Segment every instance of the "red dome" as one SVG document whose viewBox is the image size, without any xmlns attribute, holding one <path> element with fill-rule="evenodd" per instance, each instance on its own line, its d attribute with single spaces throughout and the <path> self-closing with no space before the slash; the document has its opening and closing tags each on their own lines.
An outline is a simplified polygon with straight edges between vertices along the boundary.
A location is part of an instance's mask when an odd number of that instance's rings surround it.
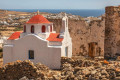
<svg viewBox="0 0 120 80">
<path fill-rule="evenodd" d="M 50 33 L 49 37 L 46 39 L 49 41 L 53 41 L 62 42 L 63 40 L 63 38 L 58 38 L 60 34 L 58 33 Z"/>
<path fill-rule="evenodd" d="M 37 15 L 33 16 L 28 22 L 25 23 L 30 24 L 28 23 L 32 24 L 45 23 L 50 23 L 46 18 L 41 15 Z"/>
<path fill-rule="evenodd" d="M 14 40 L 19 38 L 20 37 L 20 33 L 23 33 L 21 32 L 16 32 L 12 34 L 8 39 L 9 40 Z"/>
</svg>

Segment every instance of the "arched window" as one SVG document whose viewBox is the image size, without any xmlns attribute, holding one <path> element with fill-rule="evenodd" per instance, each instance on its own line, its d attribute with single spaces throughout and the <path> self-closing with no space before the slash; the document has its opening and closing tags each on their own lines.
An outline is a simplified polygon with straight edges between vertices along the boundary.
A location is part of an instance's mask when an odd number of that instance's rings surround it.
<svg viewBox="0 0 120 80">
<path fill-rule="evenodd" d="M 34 26 L 32 24 L 31 29 L 31 33 L 34 33 Z"/>
<path fill-rule="evenodd" d="M 42 32 L 45 33 L 46 29 L 45 25 L 43 25 L 42 28 Z"/>
<path fill-rule="evenodd" d="M 24 25 L 24 32 L 26 32 L 26 25 Z"/>
<path fill-rule="evenodd" d="M 52 24 L 50 27 L 50 32 L 52 32 Z"/>
</svg>

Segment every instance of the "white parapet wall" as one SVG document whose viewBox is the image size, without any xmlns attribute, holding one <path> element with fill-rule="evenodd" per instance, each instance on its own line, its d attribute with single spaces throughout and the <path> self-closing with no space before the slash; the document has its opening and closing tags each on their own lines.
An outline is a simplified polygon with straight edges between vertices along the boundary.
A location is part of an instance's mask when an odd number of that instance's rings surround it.
<svg viewBox="0 0 120 80">
<path fill-rule="evenodd" d="M 48 46 L 62 46 L 62 42 L 60 42 L 50 41 L 49 43 L 48 41 Z"/>
</svg>

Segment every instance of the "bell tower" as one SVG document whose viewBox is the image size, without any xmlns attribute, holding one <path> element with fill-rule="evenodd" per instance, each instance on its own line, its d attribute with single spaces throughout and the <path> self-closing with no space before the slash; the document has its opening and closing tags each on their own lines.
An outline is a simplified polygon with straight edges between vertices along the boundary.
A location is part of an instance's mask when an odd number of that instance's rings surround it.
<svg viewBox="0 0 120 80">
<path fill-rule="evenodd" d="M 62 27 L 60 33 L 64 33 L 67 29 L 68 31 L 68 17 L 66 16 L 66 12 L 64 16 L 62 19 Z"/>
<path fill-rule="evenodd" d="M 65 12 L 63 19 L 62 17 L 62 26 L 60 32 L 60 38 L 64 38 L 64 36 L 66 33 L 70 33 L 68 31 L 68 17 L 67 17 Z"/>
</svg>

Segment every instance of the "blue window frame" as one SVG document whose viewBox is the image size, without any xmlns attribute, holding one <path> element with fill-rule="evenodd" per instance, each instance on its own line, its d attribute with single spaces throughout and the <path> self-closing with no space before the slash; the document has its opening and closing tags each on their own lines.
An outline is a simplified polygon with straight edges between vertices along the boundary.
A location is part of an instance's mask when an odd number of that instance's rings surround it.
<svg viewBox="0 0 120 80">
<path fill-rule="evenodd" d="M 34 50 L 29 50 L 29 59 L 34 59 Z"/>
</svg>

